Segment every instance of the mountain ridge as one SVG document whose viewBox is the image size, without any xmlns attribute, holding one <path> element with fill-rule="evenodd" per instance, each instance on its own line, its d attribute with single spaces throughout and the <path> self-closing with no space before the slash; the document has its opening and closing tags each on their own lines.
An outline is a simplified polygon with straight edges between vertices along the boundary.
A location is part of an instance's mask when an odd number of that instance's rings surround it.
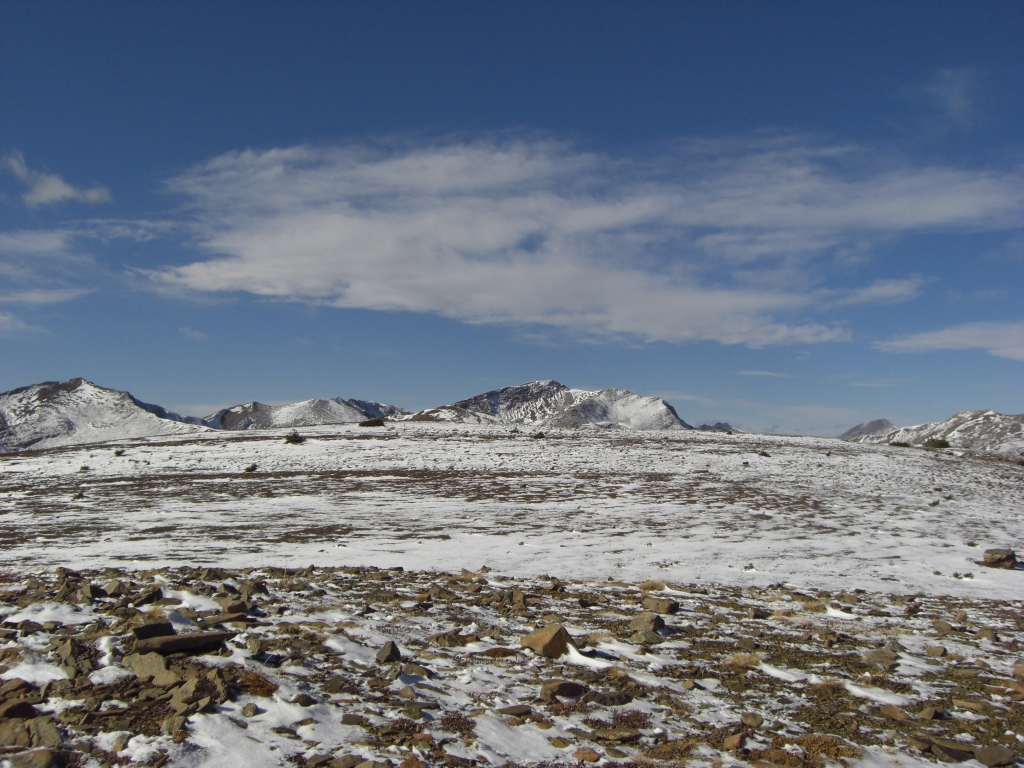
<svg viewBox="0 0 1024 768">
<path fill-rule="evenodd" d="M 963 410 L 944 421 L 893 429 L 883 434 L 864 434 L 849 441 L 870 444 L 899 444 L 930 447 L 944 447 L 943 442 L 950 448 L 985 455 L 992 455 L 1015 460 L 1024 460 L 1024 414 L 1016 415 L 1001 414 L 992 410 Z"/>
</svg>

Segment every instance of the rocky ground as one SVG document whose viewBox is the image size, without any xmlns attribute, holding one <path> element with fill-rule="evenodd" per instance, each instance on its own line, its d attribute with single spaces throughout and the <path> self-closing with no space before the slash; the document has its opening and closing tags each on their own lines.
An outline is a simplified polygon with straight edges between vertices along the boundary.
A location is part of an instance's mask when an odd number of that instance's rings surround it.
<svg viewBox="0 0 1024 768">
<path fill-rule="evenodd" d="M 4 766 L 329 766 L 333 768 L 556 764 L 751 766 L 804 768 L 978 761 L 987 766 L 1011 765 L 1024 749 L 1024 601 L 853 591 L 834 593 L 776 585 L 746 588 L 659 582 L 577 581 L 545 576 L 522 578 L 481 570 L 456 574 L 363 567 L 223 570 L 179 567 L 145 570 L 4 572 L 0 577 L 0 746 Z"/>
</svg>

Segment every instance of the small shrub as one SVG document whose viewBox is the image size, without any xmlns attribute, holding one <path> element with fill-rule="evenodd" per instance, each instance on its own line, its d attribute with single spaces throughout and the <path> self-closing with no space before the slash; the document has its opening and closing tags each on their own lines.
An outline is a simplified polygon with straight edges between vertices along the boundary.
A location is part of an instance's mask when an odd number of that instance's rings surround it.
<svg viewBox="0 0 1024 768">
<path fill-rule="evenodd" d="M 420 732 L 421 728 L 417 723 L 407 718 L 397 718 L 399 719 L 392 720 L 389 726 L 392 730 L 401 732 L 414 734 Z"/>
<path fill-rule="evenodd" d="M 649 714 L 638 710 L 626 710 L 613 712 L 613 724 L 617 727 L 623 728 L 644 729 L 651 727 L 651 720 Z"/>
<path fill-rule="evenodd" d="M 895 441 L 889 444 L 894 447 L 908 448 L 912 447 L 910 443 L 898 441 Z"/>
<path fill-rule="evenodd" d="M 936 449 L 946 449 L 950 448 L 950 444 L 947 440 L 935 438 L 937 439 L 930 439 L 923 444 L 925 448 Z"/>
<path fill-rule="evenodd" d="M 659 580 L 647 580 L 640 583 L 639 588 L 643 591 L 648 592 L 665 590 L 667 585 L 665 581 Z"/>
<path fill-rule="evenodd" d="M 809 692 L 816 696 L 824 696 L 831 697 L 841 695 L 848 695 L 845 685 L 838 679 L 830 677 L 826 677 L 819 682 L 809 687 Z"/>
<path fill-rule="evenodd" d="M 248 473 L 252 473 L 256 471 L 258 466 L 254 463 L 246 467 L 243 471 L 243 472 Z"/>
<path fill-rule="evenodd" d="M 558 702 L 548 706 L 548 711 L 554 716 L 566 717 L 572 714 L 579 713 L 588 713 L 593 709 L 593 705 L 581 701 Z"/>
<path fill-rule="evenodd" d="M 458 712 L 451 712 L 446 714 L 441 718 L 440 725 L 440 730 L 444 732 L 467 734 L 473 732 L 475 725 L 474 721 L 470 718 L 463 714 Z"/>
<path fill-rule="evenodd" d="M 257 671 L 243 670 L 238 675 L 234 682 L 237 687 L 243 691 L 251 695 L 261 697 L 268 697 L 274 693 L 278 688 L 276 684 L 272 682 Z"/>
<path fill-rule="evenodd" d="M 283 438 L 286 444 L 298 445 L 303 444 L 306 440 L 306 438 L 300 435 L 297 431 L 298 430 L 294 430 L 288 434 Z"/>
<path fill-rule="evenodd" d="M 383 418 L 378 417 L 365 420 L 358 423 L 358 427 L 381 427 L 385 426 L 385 422 Z"/>
<path fill-rule="evenodd" d="M 113 450 L 114 456 L 119 457 L 123 456 L 125 454 L 126 450 L 127 449 L 121 448 Z"/>
</svg>

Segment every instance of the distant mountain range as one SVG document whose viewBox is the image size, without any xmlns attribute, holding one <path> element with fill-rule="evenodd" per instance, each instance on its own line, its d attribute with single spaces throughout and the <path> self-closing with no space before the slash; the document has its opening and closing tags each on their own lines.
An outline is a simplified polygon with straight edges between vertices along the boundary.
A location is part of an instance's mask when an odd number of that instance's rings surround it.
<svg viewBox="0 0 1024 768">
<path fill-rule="evenodd" d="M 0 393 L 0 452 L 4 452 L 134 438 L 192 434 L 215 430 L 236 430 L 290 428 L 359 422 L 370 418 L 458 423 L 477 423 L 552 428 L 596 427 L 638 429 L 695 429 L 680 418 L 672 406 L 660 398 L 639 396 L 627 391 L 612 388 L 596 391 L 572 389 L 555 381 L 537 381 L 487 392 L 457 403 L 412 413 L 400 407 L 371 401 L 338 398 L 316 399 L 280 406 L 251 402 L 223 409 L 203 418 L 183 416 L 159 406 L 141 402 L 128 393 L 98 386 L 80 378 L 62 382 L 47 382 Z M 732 430 L 726 423 L 700 429 Z"/>
<path fill-rule="evenodd" d="M 223 409 L 200 420 L 202 424 L 215 429 L 236 430 L 305 427 L 329 424 L 358 422 L 373 418 L 383 418 L 408 415 L 408 411 L 398 406 L 351 399 L 330 398 L 326 399 L 315 399 L 279 406 L 273 406 L 252 402 Z"/>
<path fill-rule="evenodd" d="M 490 423 L 552 428 L 572 428 L 585 426 L 618 427 L 637 429 L 694 429 L 680 418 L 672 406 L 660 398 L 639 396 L 627 391 L 612 388 L 596 391 L 572 389 L 552 379 L 493 390 L 452 404 L 418 412 L 407 418 L 414 421 L 435 421 L 461 423 Z"/>
<path fill-rule="evenodd" d="M 1011 459 L 1024 460 L 1024 415 L 1004 415 L 991 410 L 959 411 L 945 421 L 900 428 L 896 428 L 887 420 L 879 420 L 859 425 L 844 433 L 840 438 L 853 442 L 877 444 L 899 444 L 939 448 L 946 447 L 980 454 L 995 455 Z"/>
</svg>

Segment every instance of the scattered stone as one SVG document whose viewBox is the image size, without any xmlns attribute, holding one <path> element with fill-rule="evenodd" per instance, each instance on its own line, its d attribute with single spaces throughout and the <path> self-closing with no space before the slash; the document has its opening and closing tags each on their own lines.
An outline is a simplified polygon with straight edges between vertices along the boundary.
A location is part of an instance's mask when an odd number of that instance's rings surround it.
<svg viewBox="0 0 1024 768">
<path fill-rule="evenodd" d="M 241 713 L 244 717 L 251 718 L 256 716 L 260 714 L 260 710 L 258 706 L 253 702 L 248 703 L 242 708 Z"/>
<path fill-rule="evenodd" d="M 142 606 L 152 604 L 164 598 L 162 589 L 159 587 L 143 592 L 133 600 L 135 606 Z"/>
<path fill-rule="evenodd" d="M 723 749 L 727 751 L 733 751 L 742 749 L 746 742 L 746 733 L 738 733 L 740 734 L 735 734 L 726 738 L 723 743 Z"/>
<path fill-rule="evenodd" d="M 181 678 L 168 668 L 166 659 L 158 653 L 137 654 L 137 653 L 126 656 L 122 661 L 123 666 L 129 669 L 141 678 L 151 678 L 153 685 L 163 689 L 180 682 Z"/>
<path fill-rule="evenodd" d="M 530 648 L 538 654 L 550 658 L 558 658 L 567 652 L 570 647 L 576 648 L 576 644 L 561 624 L 552 624 L 536 630 L 520 638 L 520 644 L 525 647 Z"/>
<path fill-rule="evenodd" d="M 593 749 L 588 747 L 584 747 L 577 750 L 573 755 L 574 758 L 586 762 L 596 762 L 601 759 L 601 755 Z"/>
<path fill-rule="evenodd" d="M 629 629 L 642 632 L 648 631 L 654 632 L 665 627 L 665 622 L 658 613 L 649 612 L 637 615 L 629 622 Z"/>
<path fill-rule="evenodd" d="M 926 655 L 932 658 L 940 658 L 946 656 L 947 650 L 944 646 L 938 645 L 940 646 L 925 646 Z"/>
<path fill-rule="evenodd" d="M 172 623 L 168 621 L 160 621 L 140 625 L 133 628 L 132 632 L 136 640 L 144 640 L 157 637 L 167 637 L 176 635 Z"/>
<path fill-rule="evenodd" d="M 862 655 L 865 661 L 876 665 L 887 671 L 891 670 L 896 666 L 898 659 L 897 655 L 893 650 L 885 648 L 868 651 Z"/>
<path fill-rule="evenodd" d="M 888 704 L 879 708 L 879 710 L 882 714 L 891 719 L 899 721 L 909 721 L 917 719 L 915 716 L 894 705 Z"/>
<path fill-rule="evenodd" d="M 378 652 L 375 657 L 378 664 L 384 664 L 401 661 L 402 655 L 396 643 L 392 641 L 388 641 L 384 645 Z"/>
<path fill-rule="evenodd" d="M 973 751 L 973 755 L 980 763 L 991 768 L 995 768 L 999 766 L 1008 766 L 1015 762 L 1016 756 L 1013 751 L 1005 746 L 997 745 L 980 746 L 976 746 Z"/>
<path fill-rule="evenodd" d="M 680 608 L 679 602 L 664 598 L 648 597 L 643 600 L 643 605 L 647 611 L 658 614 L 676 614 Z"/>
<path fill-rule="evenodd" d="M 59 768 L 64 762 L 59 760 L 58 755 L 49 749 L 37 749 L 31 751 L 6 757 L 10 762 L 12 768 Z"/>
<path fill-rule="evenodd" d="M 764 721 L 763 715 L 755 712 L 746 712 L 741 714 L 741 720 L 743 724 L 755 729 L 761 727 Z"/>
<path fill-rule="evenodd" d="M 546 682 L 541 686 L 540 693 L 540 698 L 545 701 L 552 701 L 561 698 L 575 698 L 583 695 L 587 690 L 584 685 L 572 681 L 560 680 Z"/>
<path fill-rule="evenodd" d="M 39 711 L 29 702 L 22 700 L 10 700 L 0 704 L 0 718 L 19 719 L 35 718 L 39 716 Z"/>
<path fill-rule="evenodd" d="M 163 654 L 182 652 L 193 652 L 216 647 L 235 637 L 238 633 L 231 631 L 212 631 L 151 638 L 137 641 L 135 648 L 137 653 L 144 654 L 153 652 Z"/>
<path fill-rule="evenodd" d="M 533 711 L 531 706 L 527 705 L 515 705 L 501 708 L 496 710 L 499 714 L 515 716 L 521 717 L 529 714 Z"/>
<path fill-rule="evenodd" d="M 1017 564 L 1015 553 L 1012 549 L 1005 549 L 999 548 L 985 550 L 983 554 L 983 559 L 979 564 L 992 568 L 1007 569 L 1014 569 Z"/>
</svg>

